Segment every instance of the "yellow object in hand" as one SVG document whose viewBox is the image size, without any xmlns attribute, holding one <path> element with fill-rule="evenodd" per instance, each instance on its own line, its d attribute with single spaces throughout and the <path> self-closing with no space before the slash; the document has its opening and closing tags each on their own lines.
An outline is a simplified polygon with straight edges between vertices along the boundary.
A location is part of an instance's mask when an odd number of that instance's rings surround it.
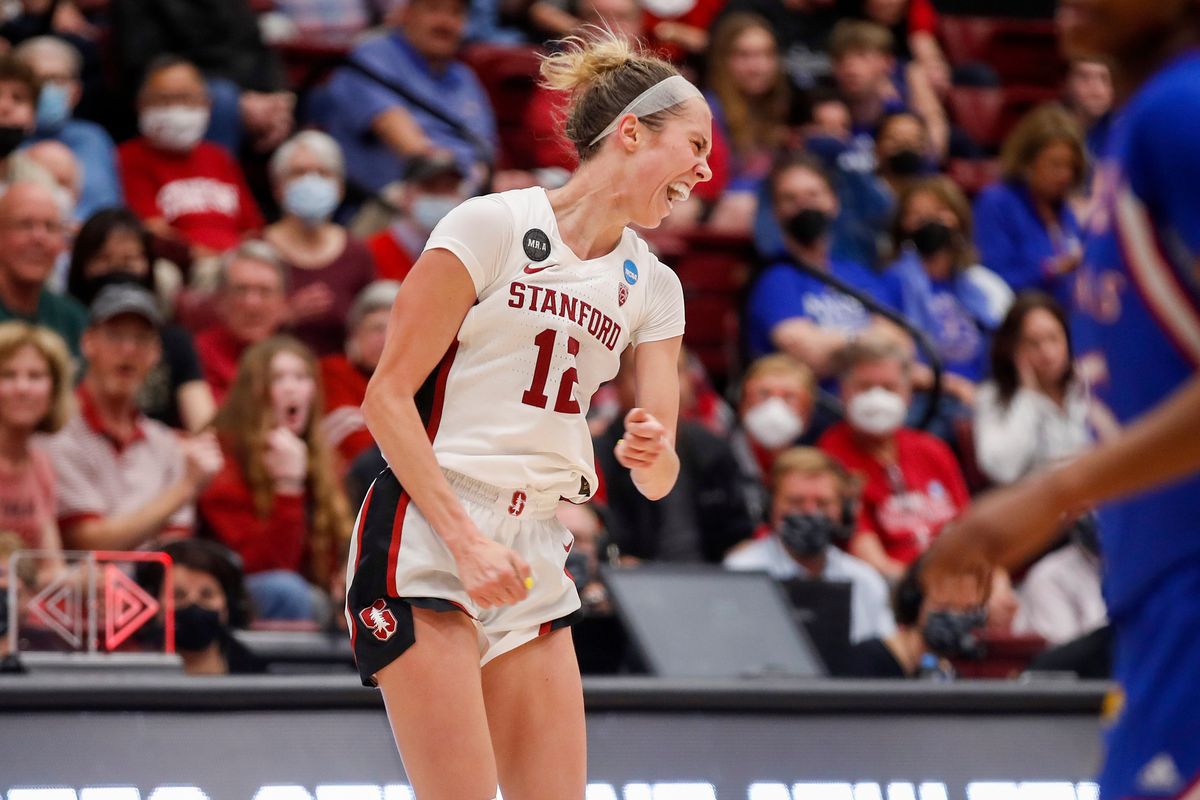
<svg viewBox="0 0 1200 800">
<path fill-rule="evenodd" d="M 531 576 L 524 579 L 524 584 L 526 589 L 532 589 L 534 585 L 534 580 Z"/>
</svg>

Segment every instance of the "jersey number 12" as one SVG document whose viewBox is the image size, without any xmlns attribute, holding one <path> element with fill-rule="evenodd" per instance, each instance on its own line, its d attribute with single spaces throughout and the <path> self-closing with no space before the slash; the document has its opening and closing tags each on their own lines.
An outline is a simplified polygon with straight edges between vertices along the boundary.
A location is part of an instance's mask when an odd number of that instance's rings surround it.
<svg viewBox="0 0 1200 800">
<path fill-rule="evenodd" d="M 538 351 L 532 384 L 522 395 L 522 403 L 539 408 L 546 408 L 549 401 L 546 391 L 552 357 L 558 331 L 551 329 L 545 329 L 534 338 Z M 578 381 L 577 369 L 573 365 L 562 372 L 553 409 L 559 413 L 581 413 L 581 408 L 572 393 Z M 567 353 L 573 358 L 578 355 L 580 347 L 579 340 L 567 335 Z"/>
</svg>

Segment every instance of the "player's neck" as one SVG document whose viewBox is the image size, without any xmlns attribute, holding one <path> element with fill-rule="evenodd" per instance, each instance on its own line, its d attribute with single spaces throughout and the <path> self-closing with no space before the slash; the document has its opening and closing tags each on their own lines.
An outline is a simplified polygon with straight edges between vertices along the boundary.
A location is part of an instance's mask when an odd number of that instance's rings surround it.
<svg viewBox="0 0 1200 800">
<path fill-rule="evenodd" d="M 630 217 L 626 209 L 626 197 L 619 182 L 597 170 L 594 164 L 586 162 L 577 169 L 574 176 L 562 187 L 546 192 L 555 217 L 559 234 L 565 243 L 580 259 L 588 260 L 602 256 L 617 248 Z"/>
<path fill-rule="evenodd" d="M 1133 95 L 1142 84 L 1167 63 L 1189 49 L 1200 45 L 1200 40 L 1192 24 L 1181 24 L 1156 47 L 1141 48 L 1121 56 L 1117 59 L 1118 68 L 1113 71 L 1113 80 L 1115 99 L 1118 105 Z"/>
</svg>

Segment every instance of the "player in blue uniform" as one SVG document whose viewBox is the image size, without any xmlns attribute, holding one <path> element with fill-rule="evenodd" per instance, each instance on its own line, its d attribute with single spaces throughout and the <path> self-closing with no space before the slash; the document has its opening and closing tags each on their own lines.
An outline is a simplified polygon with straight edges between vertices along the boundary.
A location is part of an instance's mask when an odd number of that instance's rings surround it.
<svg viewBox="0 0 1200 800">
<path fill-rule="evenodd" d="M 1106 596 L 1116 635 L 1115 674 L 1124 698 L 1108 732 L 1108 756 L 1100 779 L 1103 800 L 1133 797 L 1200 798 L 1200 474 L 1200 158 L 1200 1 L 1186 0 L 1060 0 L 1059 20 L 1068 56 L 1105 56 L 1114 62 L 1124 102 L 1116 117 L 1105 157 L 1097 167 L 1097 208 L 1087 223 L 1084 261 L 1077 276 L 1075 334 L 1078 349 L 1096 370 L 1098 394 L 1128 427 L 1123 435 L 1063 467 L 983 498 L 932 549 L 924 576 L 929 592 L 946 605 L 962 603 L 983 584 L 980 573 L 994 564 L 1013 566 L 1041 550 L 1054 538 L 1065 513 L 1110 500 L 1101 510 Z"/>
</svg>

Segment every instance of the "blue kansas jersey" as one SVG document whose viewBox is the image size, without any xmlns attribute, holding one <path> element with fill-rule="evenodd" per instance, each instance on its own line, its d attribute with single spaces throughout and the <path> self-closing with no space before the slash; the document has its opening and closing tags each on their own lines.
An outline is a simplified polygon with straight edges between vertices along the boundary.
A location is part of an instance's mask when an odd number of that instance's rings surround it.
<svg viewBox="0 0 1200 800">
<path fill-rule="evenodd" d="M 1200 52 L 1192 52 L 1165 66 L 1131 98 L 1114 122 L 1105 159 L 1096 167 L 1098 201 L 1086 225 L 1086 250 L 1075 288 L 1075 342 L 1099 395 L 1125 424 L 1153 408 L 1190 379 L 1200 366 Z M 1104 800 L 1135 796 L 1170 797 L 1197 790 L 1193 783 L 1200 772 L 1200 476 L 1104 508 L 1101 520 L 1106 569 L 1105 591 L 1117 635 L 1116 675 L 1126 693 L 1125 707 L 1110 734 L 1108 762 L 1101 783 Z"/>
</svg>

